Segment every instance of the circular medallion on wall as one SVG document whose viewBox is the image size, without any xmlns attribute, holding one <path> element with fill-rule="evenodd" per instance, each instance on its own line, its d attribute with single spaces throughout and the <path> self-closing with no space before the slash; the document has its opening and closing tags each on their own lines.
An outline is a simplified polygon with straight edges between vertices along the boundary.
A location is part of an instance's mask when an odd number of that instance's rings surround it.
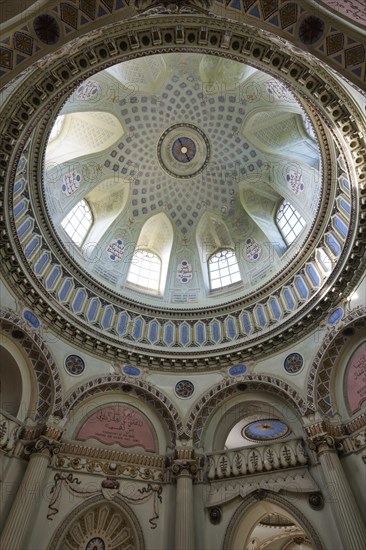
<svg viewBox="0 0 366 550">
<path fill-rule="evenodd" d="M 83 359 L 79 356 L 74 354 L 67 356 L 65 360 L 65 368 L 68 373 L 73 376 L 78 376 L 82 374 L 84 372 L 85 368 L 85 363 Z"/>
<path fill-rule="evenodd" d="M 106 546 L 105 547 L 105 543 L 101 537 L 93 537 L 87 544 L 85 547 L 85 550 L 105 550 Z"/>
<path fill-rule="evenodd" d="M 175 392 L 178 397 L 183 398 L 189 398 L 193 395 L 194 391 L 194 387 L 193 383 L 187 380 L 180 380 L 175 386 Z"/>
<path fill-rule="evenodd" d="M 299 353 L 295 352 L 290 354 L 285 358 L 284 363 L 284 367 L 287 373 L 292 374 L 296 374 L 300 371 L 303 366 L 304 362 L 303 358 Z"/>
<path fill-rule="evenodd" d="M 288 426 L 284 423 L 279 420 L 275 419 L 264 419 L 252 422 L 251 422 L 245 426 L 242 430 L 242 435 L 243 437 L 252 441 L 267 441 L 279 439 L 284 437 L 288 434 L 289 430 Z"/>
<path fill-rule="evenodd" d="M 60 29 L 58 24 L 55 18 L 50 15 L 46 14 L 42 14 L 33 19 L 33 27 L 36 34 L 40 41 L 47 45 L 51 45 L 57 43 L 59 39 L 60 35 Z"/>
<path fill-rule="evenodd" d="M 311 15 L 304 18 L 300 24 L 299 29 L 299 37 L 302 43 L 308 45 L 313 44 L 319 40 L 323 34 L 325 26 L 323 20 L 316 16 Z"/>
</svg>

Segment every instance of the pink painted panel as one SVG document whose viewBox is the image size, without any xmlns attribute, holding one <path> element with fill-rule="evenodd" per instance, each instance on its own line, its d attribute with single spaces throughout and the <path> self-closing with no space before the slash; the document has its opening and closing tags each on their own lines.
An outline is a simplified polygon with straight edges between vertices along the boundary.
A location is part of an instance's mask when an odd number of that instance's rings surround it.
<svg viewBox="0 0 366 550">
<path fill-rule="evenodd" d="M 364 0 L 321 0 L 321 4 L 322 3 L 331 8 L 341 17 L 344 15 L 354 21 L 360 25 L 366 25 L 366 13 Z"/>
<path fill-rule="evenodd" d="M 362 344 L 356 351 L 351 358 L 347 369 L 346 378 L 346 389 L 348 402 L 351 414 L 360 409 L 362 402 L 366 400 L 366 344 Z"/>
<path fill-rule="evenodd" d="M 102 408 L 92 414 L 82 426 L 77 435 L 76 440 L 85 441 L 89 439 L 95 439 L 100 442 L 107 445 L 117 444 L 124 448 L 129 447 L 141 446 L 145 450 L 151 452 L 155 452 L 155 444 L 152 430 L 146 418 L 138 411 L 128 406 L 122 405 L 115 405 Z"/>
</svg>

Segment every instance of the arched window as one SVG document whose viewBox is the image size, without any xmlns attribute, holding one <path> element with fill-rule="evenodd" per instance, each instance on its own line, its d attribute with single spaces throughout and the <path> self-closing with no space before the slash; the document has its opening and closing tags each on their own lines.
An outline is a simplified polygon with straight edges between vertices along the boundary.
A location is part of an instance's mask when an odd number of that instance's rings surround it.
<svg viewBox="0 0 366 550">
<path fill-rule="evenodd" d="M 61 222 L 61 225 L 72 240 L 72 241 L 80 247 L 93 223 L 93 218 L 91 210 L 88 204 L 85 200 L 80 200 Z"/>
<path fill-rule="evenodd" d="M 305 220 L 301 216 L 297 210 L 285 199 L 281 204 L 277 211 L 276 220 L 283 237 L 288 245 L 292 243 L 301 232 L 305 225 Z"/>
<path fill-rule="evenodd" d="M 210 286 L 212 290 L 226 286 L 241 280 L 240 272 L 236 256 L 234 251 L 227 249 L 221 249 L 210 257 L 208 263 L 210 279 Z"/>
<path fill-rule="evenodd" d="M 146 289 L 158 291 L 160 286 L 161 266 L 161 259 L 155 254 L 146 250 L 138 250 L 132 257 L 131 263 L 127 279 L 127 281 L 146 288 Z"/>
<path fill-rule="evenodd" d="M 56 139 L 60 134 L 64 125 L 65 119 L 64 115 L 59 115 L 56 119 L 49 136 L 49 142 L 50 142 Z"/>
</svg>

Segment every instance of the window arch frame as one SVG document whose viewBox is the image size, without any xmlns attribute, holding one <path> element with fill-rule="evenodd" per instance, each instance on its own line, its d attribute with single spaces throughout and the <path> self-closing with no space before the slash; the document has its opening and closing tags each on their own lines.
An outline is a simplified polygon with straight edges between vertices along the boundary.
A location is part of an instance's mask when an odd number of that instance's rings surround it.
<svg viewBox="0 0 366 550">
<path fill-rule="evenodd" d="M 224 289 L 234 284 L 242 281 L 239 263 L 234 249 L 224 247 L 217 249 L 214 253 L 210 255 L 207 261 L 208 274 L 209 278 L 209 287 L 210 291 L 215 291 L 219 290 Z M 223 252 L 231 252 L 231 257 L 235 257 L 235 261 L 229 264 L 226 258 L 226 266 L 219 267 L 220 259 L 217 260 L 218 269 L 212 270 L 209 265 L 213 265 L 212 258 L 220 256 L 222 259 L 223 255 Z M 213 281 L 218 280 L 221 282 L 224 277 L 230 277 L 230 282 L 226 284 L 221 284 L 218 286 L 213 287 Z M 219 276 L 220 277 L 212 279 L 212 275 L 213 271 L 214 273 L 218 272 Z M 222 274 L 223 269 L 228 269 L 229 273 L 227 274 Z M 234 275 L 238 274 L 239 278 L 235 280 L 231 280 Z M 235 265 L 238 269 L 235 271 L 230 270 L 230 267 L 234 267 Z"/>
<path fill-rule="evenodd" d="M 136 248 L 132 256 L 126 279 L 126 282 L 135 286 L 145 290 L 147 292 L 156 293 L 160 293 L 160 288 L 162 275 L 162 271 L 163 263 L 161 257 L 155 252 L 149 249 L 145 248 Z M 153 278 L 146 277 L 140 276 L 143 266 L 138 264 L 133 264 L 136 255 L 140 253 L 145 254 L 149 254 L 158 259 L 159 267 L 159 275 L 155 286 L 147 286 L 140 283 L 139 280 L 143 278 L 153 282 Z M 131 269 L 134 265 L 139 267 L 139 273 L 131 273 Z M 130 275 L 135 275 L 138 281 L 130 279 Z M 149 274 L 155 270 L 149 269 Z M 144 259 L 142 257 L 141 264 Z M 152 263 L 150 261 L 150 266 Z"/>
<path fill-rule="evenodd" d="M 287 247 L 290 247 L 296 240 L 302 232 L 306 226 L 306 222 L 299 212 L 287 198 L 283 198 L 276 209 L 275 216 L 275 222 L 278 229 Z M 285 219 L 285 223 L 281 225 L 279 217 L 279 213 L 282 207 L 292 210 L 289 217 L 286 212 L 281 216 Z M 291 218 L 295 216 L 296 220 L 293 225 L 290 224 Z M 289 231 L 285 233 L 284 229 L 287 225 L 290 227 Z M 292 234 L 295 236 L 290 240 L 288 238 L 288 236 Z M 301 226 L 300 230 L 296 229 Z"/>
<path fill-rule="evenodd" d="M 94 217 L 91 206 L 88 201 L 84 197 L 75 204 L 75 205 L 64 217 L 60 223 L 61 226 L 65 232 L 76 245 L 81 249 L 83 245 L 94 224 Z M 88 215 L 90 218 L 89 223 L 83 235 L 79 231 L 80 240 L 75 240 L 74 237 L 78 232 L 78 228 L 80 225 Z M 86 205 L 87 210 L 79 221 L 77 228 L 71 222 L 73 214 L 76 218 L 76 213 L 82 208 L 84 209 Z M 74 230 L 71 234 L 67 228 L 67 227 L 72 226 Z"/>
</svg>

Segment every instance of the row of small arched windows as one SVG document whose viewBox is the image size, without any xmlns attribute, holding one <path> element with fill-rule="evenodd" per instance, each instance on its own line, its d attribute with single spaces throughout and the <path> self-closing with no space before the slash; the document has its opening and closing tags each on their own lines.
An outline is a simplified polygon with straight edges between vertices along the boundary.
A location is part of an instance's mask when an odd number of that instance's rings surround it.
<svg viewBox="0 0 366 550">
<path fill-rule="evenodd" d="M 148 250 L 139 250 L 133 255 L 128 275 L 127 281 L 151 291 L 159 291 L 162 262 L 158 255 Z M 208 260 L 208 268 L 211 290 L 218 289 L 240 281 L 241 275 L 237 259 L 234 251 L 229 249 L 220 249 L 210 256 Z M 93 216 L 87 201 L 83 200 L 79 201 L 61 222 L 62 227 L 77 246 L 81 247 L 93 223 Z M 291 245 L 304 228 L 305 222 L 299 212 L 285 199 L 280 205 L 276 214 L 276 222 L 287 245 Z"/>
</svg>

